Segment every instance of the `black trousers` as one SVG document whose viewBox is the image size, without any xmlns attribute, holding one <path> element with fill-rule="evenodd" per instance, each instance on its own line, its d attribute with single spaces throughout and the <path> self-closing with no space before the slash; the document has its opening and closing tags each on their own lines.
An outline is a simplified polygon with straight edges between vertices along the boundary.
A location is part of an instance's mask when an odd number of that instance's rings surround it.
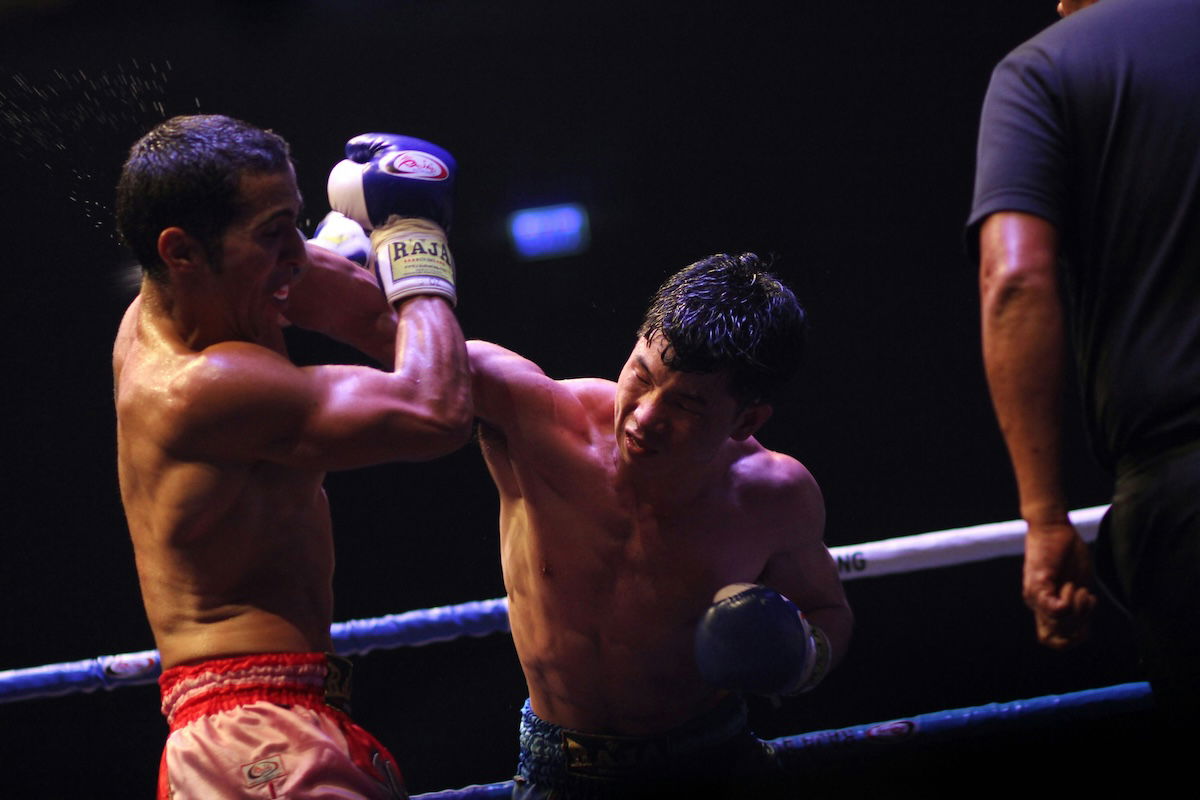
<svg viewBox="0 0 1200 800">
<path fill-rule="evenodd" d="M 1200 441 L 1168 450 L 1153 457 L 1121 461 L 1112 506 L 1102 523 L 1097 546 L 1097 573 L 1106 588 L 1131 617 L 1157 705 L 1168 717 L 1193 718 L 1200 712 Z"/>
</svg>

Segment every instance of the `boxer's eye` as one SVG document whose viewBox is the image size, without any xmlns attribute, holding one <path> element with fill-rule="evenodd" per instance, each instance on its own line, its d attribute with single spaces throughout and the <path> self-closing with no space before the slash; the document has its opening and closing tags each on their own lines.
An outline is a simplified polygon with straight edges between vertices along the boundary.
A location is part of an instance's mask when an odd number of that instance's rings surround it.
<svg viewBox="0 0 1200 800">
<path fill-rule="evenodd" d="M 285 235 L 291 235 L 293 231 L 297 230 L 291 223 L 281 223 L 269 226 L 264 231 L 264 235 L 268 238 L 273 239 L 277 239 Z"/>
</svg>

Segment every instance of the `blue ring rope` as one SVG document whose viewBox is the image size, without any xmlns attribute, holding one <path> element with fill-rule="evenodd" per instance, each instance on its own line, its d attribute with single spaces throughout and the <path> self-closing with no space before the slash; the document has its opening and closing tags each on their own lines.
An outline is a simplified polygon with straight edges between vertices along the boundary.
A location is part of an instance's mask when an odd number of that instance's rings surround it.
<svg viewBox="0 0 1200 800">
<path fill-rule="evenodd" d="M 858 755 L 899 744 L 981 735 L 1075 718 L 1089 718 L 1151 708 L 1154 703 L 1148 683 L 1130 683 L 1096 689 L 924 714 L 910 718 L 778 738 L 767 742 L 790 760 L 798 757 L 841 754 Z M 330 627 L 335 651 L 343 655 L 363 654 L 375 649 L 422 645 L 509 631 L 507 597 L 337 623 Z M 0 703 L 153 683 L 162 672 L 157 650 L 148 650 L 30 668 L 0 671 Z M 425 800 L 486 800 L 511 796 L 511 780 L 413 796 Z M 883 554 L 929 538 L 933 550 L 945 549 L 946 541 L 964 536 L 976 551 L 982 530 L 964 529 L 867 544 Z M 995 536 L 982 536 L 1002 543 L 1003 551 L 953 555 L 956 562 L 1006 555 L 1015 546 L 1006 541 L 1020 531 L 1008 530 L 1016 523 L 997 523 Z M 1103 507 L 1074 512 L 1096 517 Z M 881 574 L 898 568 L 885 564 Z M 916 561 L 905 553 L 900 561 Z M 925 568 L 942 564 L 920 563 Z"/>
<path fill-rule="evenodd" d="M 1063 694 L 928 713 L 908 718 L 831 730 L 826 730 L 768 740 L 768 744 L 789 758 L 810 756 L 820 758 L 836 753 L 840 755 L 870 757 L 885 748 L 923 743 L 950 738 L 959 740 L 968 736 L 981 736 L 1071 720 L 1110 716 L 1117 713 L 1146 710 L 1154 706 L 1149 683 L 1136 682 Z M 513 782 L 506 781 L 415 795 L 412 800 L 488 800 L 511 797 Z"/>
<path fill-rule="evenodd" d="M 823 754 L 857 754 L 883 746 L 991 733 L 1072 718 L 1106 716 L 1118 712 L 1148 709 L 1154 705 L 1148 683 L 1142 682 L 1002 703 L 928 713 L 909 718 L 772 739 L 768 743 L 789 757 Z M 479 637 L 509 630 L 506 597 L 333 624 L 331 631 L 336 651 L 344 655 L 361 654 L 382 647 L 419 646 L 468 636 Z M 0 702 L 4 702 L 153 683 L 161 672 L 157 651 L 151 650 L 25 669 L 0 671 Z M 484 800 L 509 796 L 513 784 L 509 781 L 419 795 L 424 800 Z"/>
<path fill-rule="evenodd" d="M 363 654 L 375 649 L 422 645 L 447 641 L 465 636 L 480 637 L 509 630 L 506 597 L 413 611 L 376 618 L 336 623 L 330 627 L 335 651 L 342 655 Z M 156 649 L 28 668 L 0 671 L 0 703 L 153 683 L 161 673 L 161 664 Z"/>
</svg>

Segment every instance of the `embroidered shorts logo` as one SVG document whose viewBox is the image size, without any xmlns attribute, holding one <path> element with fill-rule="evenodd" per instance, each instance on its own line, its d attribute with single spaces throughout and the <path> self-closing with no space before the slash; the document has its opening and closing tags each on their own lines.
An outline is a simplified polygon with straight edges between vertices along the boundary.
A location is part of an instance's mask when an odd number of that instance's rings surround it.
<svg viewBox="0 0 1200 800">
<path fill-rule="evenodd" d="M 284 767 L 281 756 L 272 756 L 241 767 L 242 774 L 247 787 L 255 787 L 286 776 L 287 772 Z"/>
</svg>

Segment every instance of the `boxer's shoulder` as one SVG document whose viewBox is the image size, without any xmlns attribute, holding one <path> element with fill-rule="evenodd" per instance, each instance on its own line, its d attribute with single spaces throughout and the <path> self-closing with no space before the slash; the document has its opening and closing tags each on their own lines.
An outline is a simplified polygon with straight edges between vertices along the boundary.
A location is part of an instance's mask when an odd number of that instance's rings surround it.
<svg viewBox="0 0 1200 800">
<path fill-rule="evenodd" d="M 731 473 L 736 484 L 745 491 L 766 493 L 785 492 L 816 488 L 816 481 L 811 473 L 802 463 L 792 456 L 765 448 L 751 439 L 735 453 L 731 466 Z"/>
<path fill-rule="evenodd" d="M 738 506 L 755 510 L 756 515 L 807 519 L 815 515 L 823 517 L 824 504 L 820 488 L 811 472 L 798 460 L 788 455 L 760 447 L 736 460 L 731 469 L 733 487 L 738 496 Z"/>
<path fill-rule="evenodd" d="M 593 412 L 598 411 L 607 415 L 610 423 L 612 415 L 616 389 L 616 385 L 613 381 L 597 378 L 576 378 L 557 382 L 560 386 L 571 393 L 584 407 Z"/>
<path fill-rule="evenodd" d="M 274 405 L 283 399 L 278 393 L 280 381 L 295 381 L 305 373 L 281 354 L 255 343 L 239 341 L 224 341 L 209 346 L 197 353 L 182 353 L 169 371 L 174 375 L 168 389 L 177 397 L 213 402 L 225 399 L 232 403 L 249 402 L 260 399 Z"/>
<path fill-rule="evenodd" d="M 247 342 L 223 342 L 196 353 L 161 347 L 137 356 L 136 363 L 127 361 L 117 393 L 117 412 L 124 425 L 135 421 L 141 433 L 159 441 L 161 446 L 177 454 L 204 456 L 230 438 L 246 444 L 277 431 L 280 427 L 302 418 L 311 401 L 312 391 L 301 370 L 279 354 L 267 348 Z"/>
</svg>

